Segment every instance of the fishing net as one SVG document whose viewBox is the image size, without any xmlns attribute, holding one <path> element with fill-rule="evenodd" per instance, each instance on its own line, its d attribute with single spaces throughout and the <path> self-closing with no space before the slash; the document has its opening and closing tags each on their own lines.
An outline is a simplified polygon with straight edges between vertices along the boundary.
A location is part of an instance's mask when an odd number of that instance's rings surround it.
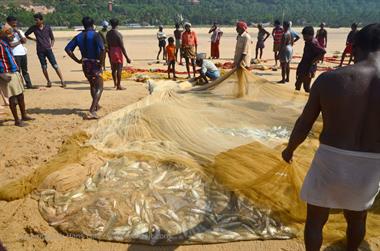
<svg viewBox="0 0 380 251">
<path fill-rule="evenodd" d="M 86 177 L 71 174 L 72 166 L 48 175 L 40 189 L 39 205 L 42 216 L 53 226 L 63 233 L 82 235 L 101 240 L 124 242 L 137 242 L 154 244 L 205 243 L 260 239 L 285 239 L 301 236 L 307 206 L 299 198 L 299 190 L 318 144 L 318 136 L 321 129 L 321 122 L 317 121 L 307 140 L 295 153 L 294 162 L 290 165 L 281 160 L 281 151 L 288 139 L 292 128 L 306 101 L 307 96 L 282 88 L 254 75 L 245 69 L 234 70 L 227 73 L 218 81 L 195 88 L 189 82 L 159 81 L 147 81 L 151 94 L 138 102 L 113 113 L 100 120 L 88 133 L 90 138 L 85 145 L 73 148 L 78 156 L 84 148 L 88 156 L 101 156 L 105 160 L 90 165 L 97 167 Z M 331 242 L 344 237 L 345 225 L 343 215 L 335 211 L 325 229 L 326 239 Z M 377 236 L 380 232 L 380 204 L 377 200 L 368 218 L 368 236 Z M 82 160 L 83 166 L 89 166 L 88 162 Z M 79 183 L 76 177 L 82 178 Z"/>
</svg>

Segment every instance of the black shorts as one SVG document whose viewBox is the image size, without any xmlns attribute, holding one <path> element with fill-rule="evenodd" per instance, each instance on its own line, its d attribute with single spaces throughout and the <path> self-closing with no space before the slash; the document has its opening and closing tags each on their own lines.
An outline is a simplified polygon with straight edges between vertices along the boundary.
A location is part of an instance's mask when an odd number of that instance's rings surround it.
<svg viewBox="0 0 380 251">
<path fill-rule="evenodd" d="M 159 47 L 165 47 L 166 45 L 166 40 L 160 40 L 159 43 Z"/>
<path fill-rule="evenodd" d="M 52 49 L 46 49 L 48 50 L 44 51 L 37 52 L 38 57 L 42 68 L 45 69 L 47 68 L 47 62 L 46 58 L 48 59 L 53 68 L 58 69 L 58 65 L 57 63 L 53 52 Z"/>
</svg>

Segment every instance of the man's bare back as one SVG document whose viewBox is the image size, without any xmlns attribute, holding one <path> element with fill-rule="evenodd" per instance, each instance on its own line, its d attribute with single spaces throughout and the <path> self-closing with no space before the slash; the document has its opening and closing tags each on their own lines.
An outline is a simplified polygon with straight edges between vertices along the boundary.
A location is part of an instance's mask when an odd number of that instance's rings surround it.
<svg viewBox="0 0 380 251">
<path fill-rule="evenodd" d="M 380 153 L 380 51 L 373 54 L 366 60 L 348 67 L 342 68 L 332 72 L 323 74 L 316 82 L 314 86 L 314 90 L 319 96 L 320 104 L 323 120 L 323 129 L 320 138 L 321 143 L 343 149 L 354 151 Z"/>
</svg>

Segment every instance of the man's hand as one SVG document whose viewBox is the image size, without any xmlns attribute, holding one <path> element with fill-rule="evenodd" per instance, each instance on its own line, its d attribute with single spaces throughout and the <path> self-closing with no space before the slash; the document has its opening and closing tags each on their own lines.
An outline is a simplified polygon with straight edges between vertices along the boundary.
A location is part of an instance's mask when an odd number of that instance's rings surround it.
<svg viewBox="0 0 380 251">
<path fill-rule="evenodd" d="M 82 64 L 83 60 L 84 59 L 77 59 L 75 60 L 78 64 Z"/>
<path fill-rule="evenodd" d="M 11 81 L 12 78 L 10 78 L 12 77 L 4 73 L 0 73 L 0 80 L 1 80 L 7 83 Z"/>
<path fill-rule="evenodd" d="M 130 58 L 128 57 L 127 56 L 126 60 L 129 65 L 131 62 L 132 62 Z"/>
<path fill-rule="evenodd" d="M 287 162 L 287 163 L 291 163 L 293 158 L 293 152 L 291 151 L 287 148 L 282 152 L 282 156 L 283 160 Z"/>
</svg>

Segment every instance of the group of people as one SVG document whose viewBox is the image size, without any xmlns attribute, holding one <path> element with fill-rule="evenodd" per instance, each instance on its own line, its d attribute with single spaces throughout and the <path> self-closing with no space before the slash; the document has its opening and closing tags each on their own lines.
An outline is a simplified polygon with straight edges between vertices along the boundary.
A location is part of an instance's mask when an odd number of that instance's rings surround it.
<svg viewBox="0 0 380 251">
<path fill-rule="evenodd" d="M 305 44 L 303 56 L 297 70 L 296 90 L 300 89 L 302 84 L 310 94 L 303 112 L 296 123 L 286 148 L 282 153 L 283 159 L 288 162 L 292 161 L 295 150 L 307 137 L 314 123 L 322 112 L 323 126 L 320 138 L 320 145 L 302 187 L 301 198 L 307 202 L 307 216 L 305 228 L 305 246 L 308 251 L 320 250 L 322 243 L 322 230 L 328 219 L 330 208 L 343 209 L 347 224 L 347 250 L 357 250 L 365 235 L 367 211 L 372 205 L 379 192 L 380 170 L 380 105 L 380 23 L 369 25 L 357 32 L 357 24 L 352 25 L 343 56 L 348 52 L 356 64 L 319 75 L 310 91 L 310 83 L 316 69 L 317 62 L 323 60 L 327 43 L 327 34 L 323 23 L 316 35 L 312 26 L 303 27 L 302 34 Z M 28 74 L 26 51 L 21 46 L 29 39 L 36 40 L 38 57 L 49 88 L 51 84 L 46 69 L 48 59 L 60 78 L 62 88 L 64 81 L 53 53 L 54 37 L 50 27 L 44 24 L 42 16 L 36 13 L 35 17 L 36 25 L 29 28 L 25 35 L 17 28 L 17 19 L 8 16 L 7 23 L 0 28 L 0 89 L 3 96 L 9 98 L 9 104 L 17 126 L 25 126 L 25 121 L 32 120 L 26 113 L 21 72 L 28 88 L 33 87 Z M 82 65 L 83 72 L 90 83 L 91 88 L 92 102 L 88 119 L 96 119 L 103 88 L 103 81 L 101 74 L 104 69 L 105 56 L 108 51 L 116 88 L 121 89 L 119 76 L 124 58 L 131 62 L 124 47 L 121 34 L 117 30 L 118 20 L 110 19 L 112 29 L 107 31 L 108 24 L 103 22 L 103 34 L 94 30 L 94 20 L 86 16 L 82 20 L 84 30 L 72 39 L 65 48 L 68 55 L 76 62 Z M 218 70 L 210 60 L 196 58 L 197 50 L 197 37 L 190 24 L 186 23 L 184 32 L 180 31 L 178 26 L 173 37 L 168 38 L 169 46 L 162 42 L 163 34 L 157 35 L 161 47 L 165 47 L 164 57 L 169 61 L 169 67 L 173 67 L 175 78 L 175 63 L 180 50 L 186 61 L 188 73 L 190 78 L 189 63 L 193 65 L 193 72 L 195 77 L 195 63 L 201 68 L 200 77 L 205 80 L 219 77 Z M 290 22 L 284 22 L 282 27 L 278 21 L 272 33 L 275 39 L 274 45 L 275 57 L 281 62 L 283 83 L 289 81 L 289 66 L 292 56 L 292 46 L 298 39 L 292 31 Z M 248 25 L 240 20 L 236 25 L 237 36 L 234 60 L 234 67 L 251 67 L 252 38 L 247 31 Z M 263 49 L 265 41 L 270 35 L 260 26 L 256 49 Z M 77 57 L 74 53 L 75 47 L 79 47 L 81 58 Z M 18 117 L 17 104 L 21 112 L 21 118 Z M 31 32 L 35 34 L 35 39 L 30 37 Z M 215 57 L 219 56 L 214 46 Z M 210 31 L 215 32 L 217 28 L 213 27 Z"/>
</svg>

